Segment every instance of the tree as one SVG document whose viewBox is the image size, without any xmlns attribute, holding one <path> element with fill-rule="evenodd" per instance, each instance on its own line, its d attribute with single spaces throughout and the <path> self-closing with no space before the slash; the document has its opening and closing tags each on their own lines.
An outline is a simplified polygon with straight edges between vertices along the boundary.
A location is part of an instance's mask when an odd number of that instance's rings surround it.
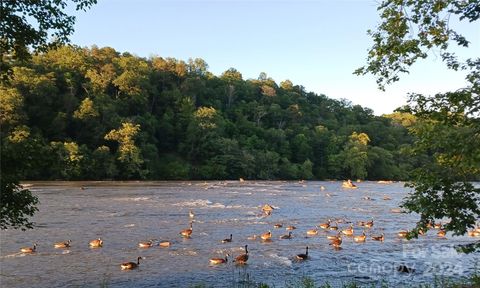
<svg viewBox="0 0 480 288">
<path fill-rule="evenodd" d="M 136 135 L 140 132 L 140 125 L 127 122 L 123 122 L 121 128 L 112 130 L 105 136 L 105 140 L 117 141 L 119 145 L 117 153 L 118 157 L 117 157 L 123 169 L 121 169 L 123 176 L 128 179 L 135 178 L 144 178 L 145 171 L 141 169 L 144 162 L 141 154 L 141 150 L 135 144 L 134 139 Z"/>
<path fill-rule="evenodd" d="M 0 81 L 8 84 L 11 71 L 11 63 L 17 60 L 25 60 L 29 58 L 29 48 L 38 51 L 44 51 L 49 47 L 68 42 L 68 38 L 73 32 L 75 17 L 64 12 L 68 2 L 63 0 L 51 1 L 47 0 L 39 1 L 17 0 L 1 0 L 0 5 Z M 0 224 L 0 229 L 15 228 L 25 229 L 33 227 L 33 223 L 28 220 L 37 210 L 38 198 L 32 195 L 28 189 L 24 189 L 18 184 L 22 173 L 20 166 L 33 166 L 35 161 L 31 155 L 36 155 L 34 150 L 27 153 L 24 143 L 30 143 L 23 139 L 16 141 L 9 141 L 7 135 L 13 131 L 0 129 L 1 143 L 1 160 L 0 187 L 1 191 Z M 95 4 L 97 0 L 71 0 L 76 6 L 76 10 L 84 10 Z M 13 98 L 15 92 L 10 90 L 12 107 L 10 111 L 19 105 L 19 101 Z M 3 118 L 0 127 L 5 128 Z M 50 37 L 55 40 L 48 42 Z M 16 154 L 13 160 L 11 156 Z"/>
<path fill-rule="evenodd" d="M 0 62 L 0 71 L 4 71 L 3 69 L 6 61 L 10 58 L 23 60 L 29 57 L 29 48 L 40 51 L 45 51 L 50 47 L 69 42 L 68 38 L 74 31 L 75 16 L 69 15 L 64 11 L 70 2 L 75 5 L 76 10 L 85 10 L 97 2 L 97 0 L 72 0 L 68 1 L 62 0 L 51 1 L 47 0 L 38 1 L 20 0 L 4 0 L 0 2 L 1 19 L 0 32 L 1 37 L 0 46 L 0 51 L 1 55 Z M 53 41 L 49 42 L 50 37 Z"/>
<path fill-rule="evenodd" d="M 342 162 L 343 169 L 347 171 L 348 178 L 365 179 L 367 175 L 368 157 L 368 144 L 370 140 L 367 134 L 363 133 L 359 133 L 353 132 L 349 138 L 348 142 L 345 145 L 344 150 L 340 153 Z"/>
<path fill-rule="evenodd" d="M 480 58 L 461 59 L 451 48 L 452 44 L 462 47 L 468 47 L 469 43 L 465 37 L 448 25 L 455 20 L 473 22 L 480 18 L 480 2 L 472 0 L 466 1 L 453 0 L 433 1 L 404 1 L 384 1 L 379 5 L 378 10 L 382 21 L 375 31 L 368 31 L 374 43 L 368 54 L 367 65 L 356 70 L 356 74 L 374 74 L 380 89 L 385 89 L 385 86 L 400 80 L 400 73 L 408 73 L 410 66 L 417 61 L 428 57 L 430 51 L 435 50 L 449 69 L 466 74 L 467 85 L 451 92 L 428 95 L 413 93 L 409 95 L 409 105 L 402 111 L 411 113 L 416 116 L 416 123 L 410 128 L 417 140 L 413 148 L 413 154 L 426 153 L 431 161 L 414 171 L 413 180 L 407 185 L 415 190 L 408 195 L 403 204 L 409 211 L 418 213 L 420 218 L 411 236 L 417 236 L 419 228 L 426 231 L 428 223 L 444 218 L 450 219 L 444 228 L 456 235 L 464 234 L 480 217 L 480 188 L 474 186 L 468 181 L 480 179 Z"/>
<path fill-rule="evenodd" d="M 19 178 L 28 167 L 34 163 L 30 158 L 38 152 L 34 142 L 30 136 L 30 130 L 26 127 L 20 127 L 13 131 L 6 137 L 1 137 L 1 143 L 0 156 L 1 164 L 0 187 L 1 191 L 0 196 L 0 230 L 11 228 L 24 230 L 28 228 L 33 228 L 33 224 L 29 219 L 37 210 L 38 198 L 32 194 L 28 189 L 24 189 L 19 183 Z"/>
</svg>

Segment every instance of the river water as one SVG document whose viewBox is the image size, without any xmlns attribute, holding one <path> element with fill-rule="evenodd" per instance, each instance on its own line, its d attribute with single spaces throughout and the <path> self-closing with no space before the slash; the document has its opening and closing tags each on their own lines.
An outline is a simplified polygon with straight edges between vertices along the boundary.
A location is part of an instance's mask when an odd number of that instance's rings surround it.
<svg viewBox="0 0 480 288">
<path fill-rule="evenodd" d="M 318 285 L 327 282 L 334 287 L 353 281 L 367 285 L 381 281 L 395 287 L 420 283 L 430 283 L 438 276 L 460 278 L 470 274 L 476 269 L 479 253 L 463 254 L 456 253 L 455 246 L 474 242 L 475 238 L 466 236 L 454 237 L 448 234 L 446 239 L 437 238 L 435 229 L 415 240 L 407 241 L 396 237 L 399 230 L 413 228 L 417 215 L 396 213 L 402 199 L 408 192 L 403 183 L 381 184 L 374 182 L 358 182 L 358 189 L 343 189 L 340 182 L 296 182 L 214 181 L 208 182 L 34 182 L 30 189 L 40 200 L 39 210 L 34 219 L 37 228 L 28 231 L 8 230 L 2 231 L 0 238 L 1 287 L 189 287 L 197 285 L 220 287 L 244 287 L 261 282 L 277 288 L 296 284 L 302 276 L 310 276 Z M 342 249 L 333 249 L 326 237 L 337 232 L 320 229 L 318 235 L 307 237 L 306 231 L 330 218 L 339 220 L 339 229 L 345 229 L 353 222 L 355 234 L 361 234 L 363 228 L 357 226 L 358 221 L 374 220 L 374 226 L 366 231 L 367 239 L 366 243 L 355 243 L 351 237 L 343 237 Z M 247 265 L 239 266 L 231 263 L 214 266 L 209 264 L 209 257 L 222 257 L 227 253 L 236 256 L 243 253 L 247 243 L 250 257 Z M 152 239 L 172 241 L 170 247 L 138 248 L 138 242 Z M 143 256 L 138 270 L 121 271 L 120 262 L 135 261 L 138 256 Z M 178 232 L 189 227 L 189 210 L 194 212 L 192 238 L 182 239 Z M 273 234 L 272 241 L 247 240 L 249 236 L 262 234 L 270 230 Z M 105 247 L 97 249 L 89 249 L 88 241 L 101 237 Z M 294 224 L 293 239 L 280 241 L 279 236 L 288 233 L 284 228 Z M 72 239 L 71 248 L 55 250 L 53 243 Z M 31 246 L 38 243 L 36 253 L 29 255 L 18 252 L 21 247 Z M 309 246 L 309 260 L 301 262 L 295 260 L 295 254 L 305 253 L 305 246 Z M 416 269 L 414 273 L 406 274 L 395 271 L 400 264 Z M 261 208 L 266 203 L 276 208 L 270 216 L 262 215 Z M 384 242 L 371 241 L 370 235 L 383 233 L 386 237 Z M 233 242 L 223 244 L 219 241 L 228 237 L 233 233 Z M 284 224 L 283 228 L 273 228 L 276 223 Z"/>
</svg>

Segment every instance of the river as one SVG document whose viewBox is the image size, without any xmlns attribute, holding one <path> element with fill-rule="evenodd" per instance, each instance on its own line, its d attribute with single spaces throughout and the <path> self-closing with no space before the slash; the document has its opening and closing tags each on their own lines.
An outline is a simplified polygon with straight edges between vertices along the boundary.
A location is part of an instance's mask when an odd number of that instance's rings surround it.
<svg viewBox="0 0 480 288">
<path fill-rule="evenodd" d="M 415 240 L 407 241 L 396 236 L 399 230 L 412 228 L 417 217 L 413 214 L 397 213 L 399 205 L 409 191 L 402 183 L 380 184 L 373 182 L 357 183 L 359 189 L 343 189 L 340 182 L 314 181 L 299 182 L 271 181 L 211 181 L 207 182 L 32 182 L 29 188 L 40 199 L 39 210 L 33 218 L 37 228 L 26 231 L 12 230 L 2 231 L 0 238 L 1 287 L 188 287 L 199 285 L 218 287 L 243 287 L 253 283 L 265 283 L 271 286 L 283 287 L 296 282 L 304 275 L 313 279 L 318 285 L 327 282 L 334 287 L 353 281 L 367 285 L 384 281 L 392 286 L 430 283 L 438 276 L 458 278 L 471 274 L 475 268 L 479 253 L 460 254 L 453 248 L 457 245 L 475 242 L 475 238 L 465 236 L 453 237 L 448 232 L 445 239 L 438 238 L 435 229 Z M 336 235 L 335 231 L 319 229 L 318 235 L 308 237 L 305 232 L 328 219 L 337 219 L 340 231 L 353 223 L 356 236 L 364 230 L 357 225 L 358 221 L 374 220 L 373 228 L 366 229 L 367 239 L 365 243 L 355 243 L 351 237 L 343 237 L 342 249 L 334 249 L 325 236 Z M 248 264 L 239 266 L 231 262 L 215 266 L 209 265 L 209 257 L 222 257 L 227 253 L 236 256 L 243 253 L 246 243 L 249 251 Z M 171 241 L 171 247 L 138 248 L 138 242 L 154 239 L 154 243 L 165 240 Z M 138 256 L 143 257 L 137 270 L 127 271 L 120 270 L 120 263 L 136 260 Z M 181 238 L 178 232 L 189 227 L 189 210 L 194 211 L 192 236 L 188 239 Z M 249 236 L 262 234 L 270 230 L 273 234 L 272 241 L 248 240 Z M 105 246 L 97 249 L 89 249 L 88 241 L 101 237 Z M 279 236 L 288 233 L 284 228 L 294 224 L 293 239 L 280 241 Z M 53 242 L 72 240 L 70 249 L 54 249 Z M 309 259 L 301 262 L 295 260 L 295 254 L 305 253 L 305 246 L 309 246 Z M 19 249 L 37 243 L 37 252 L 33 254 L 20 253 Z M 263 214 L 260 207 L 268 203 L 275 208 L 270 216 Z M 400 273 L 396 269 L 401 264 L 415 269 L 414 273 Z M 385 242 L 372 241 L 370 235 L 383 233 Z M 233 239 L 232 243 L 220 243 L 231 234 Z M 283 228 L 273 228 L 278 223 L 283 224 Z"/>
</svg>

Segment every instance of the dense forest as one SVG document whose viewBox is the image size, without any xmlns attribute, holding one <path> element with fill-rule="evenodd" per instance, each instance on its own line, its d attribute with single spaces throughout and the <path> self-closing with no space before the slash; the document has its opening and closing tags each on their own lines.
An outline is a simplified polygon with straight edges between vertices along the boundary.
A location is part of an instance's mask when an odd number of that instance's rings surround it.
<svg viewBox="0 0 480 288">
<path fill-rule="evenodd" d="M 381 179 L 408 180 L 408 172 L 422 164 L 426 157 L 408 153 L 413 140 L 407 129 L 416 121 L 412 115 L 398 112 L 380 117 L 373 115 L 372 110 L 343 100 L 336 100 L 310 92 L 288 80 L 278 83 L 262 72 L 257 79 L 244 79 L 239 71 L 232 67 L 217 77 L 208 71 L 208 65 L 201 59 L 182 60 L 157 57 L 143 58 L 127 53 L 120 53 L 111 48 L 63 46 L 34 56 L 30 59 L 13 65 L 9 81 L 0 84 L 1 103 L 0 118 L 1 122 L 2 160 L 4 167 L 21 167 L 21 178 L 30 180 L 183 179 L 338 179 Z"/>
</svg>

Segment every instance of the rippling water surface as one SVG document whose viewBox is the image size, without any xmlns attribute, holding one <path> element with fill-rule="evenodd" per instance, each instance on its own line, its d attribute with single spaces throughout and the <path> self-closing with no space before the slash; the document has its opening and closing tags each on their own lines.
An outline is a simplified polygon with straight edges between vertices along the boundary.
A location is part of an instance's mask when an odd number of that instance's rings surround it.
<svg viewBox="0 0 480 288">
<path fill-rule="evenodd" d="M 473 273 L 479 254 L 458 254 L 453 246 L 473 242 L 475 238 L 447 236 L 445 240 L 437 238 L 435 229 L 417 240 L 408 241 L 399 239 L 396 235 L 399 230 L 413 228 L 416 215 L 396 213 L 399 204 L 408 191 L 402 183 L 382 184 L 371 182 L 358 183 L 359 188 L 354 190 L 342 189 L 340 182 L 217 182 L 35 182 L 30 188 L 40 199 L 39 212 L 35 215 L 36 228 L 25 232 L 13 230 L 2 231 L 0 257 L 1 271 L 0 286 L 5 287 L 97 287 L 105 284 L 109 287 L 188 287 L 200 284 L 217 287 L 241 286 L 247 282 L 262 282 L 279 288 L 298 280 L 303 275 L 312 277 L 318 285 L 327 281 L 333 286 L 352 281 L 368 284 L 381 280 L 397 286 L 432 282 L 435 276 L 460 277 Z M 350 222 L 355 224 L 355 234 L 361 234 L 363 228 L 356 226 L 357 221 L 374 220 L 374 226 L 367 231 L 367 243 L 354 243 L 351 237 L 343 237 L 342 249 L 334 250 L 325 237 L 336 233 L 319 229 L 318 235 L 306 238 L 306 232 L 329 218 L 339 219 L 339 229 L 347 228 Z M 222 257 L 227 253 L 235 256 L 243 253 L 243 247 L 248 243 L 250 258 L 246 266 L 237 266 L 232 263 L 214 266 L 209 265 L 209 258 Z M 170 248 L 156 246 L 146 249 L 138 248 L 138 242 L 152 239 L 172 241 Z M 131 271 L 120 271 L 119 263 L 133 261 L 139 256 L 143 256 L 139 269 Z M 297 226 L 292 240 L 279 240 L 279 236 L 287 234 L 285 228 L 273 228 L 275 223 Z M 189 227 L 189 209 L 194 211 L 193 234 L 190 239 L 182 239 L 178 232 Z M 247 240 L 249 236 L 262 234 L 270 230 L 273 234 L 272 241 Z M 28 255 L 18 252 L 20 247 L 31 246 L 34 242 L 38 244 L 36 254 Z M 104 239 L 104 248 L 90 249 L 87 242 L 98 237 Z M 396 272 L 396 267 L 402 264 L 415 268 L 415 273 L 406 275 Z M 72 246 L 67 249 L 55 249 L 52 243 L 72 239 Z M 310 260 L 295 262 L 294 255 L 304 252 L 308 244 Z M 269 203 L 275 208 L 271 216 L 262 216 L 261 205 Z M 370 235 L 385 233 L 385 242 L 371 241 Z M 220 240 L 228 238 L 231 233 L 234 240 L 223 245 Z M 383 200 L 386 195 L 392 200 Z"/>
</svg>

